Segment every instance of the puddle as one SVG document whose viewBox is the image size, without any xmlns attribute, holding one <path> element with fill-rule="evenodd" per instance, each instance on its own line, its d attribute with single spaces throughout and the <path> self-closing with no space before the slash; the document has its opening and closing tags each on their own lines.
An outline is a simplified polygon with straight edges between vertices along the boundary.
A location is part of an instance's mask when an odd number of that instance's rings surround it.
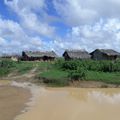
<svg viewBox="0 0 120 120">
<path fill-rule="evenodd" d="M 34 120 L 32 119 L 39 120 L 120 120 L 120 89 L 112 88 L 108 89 L 89 89 L 71 88 L 47 88 L 42 92 L 38 93 L 38 97 L 39 96 L 35 101 L 35 103 L 31 109 L 27 112 L 19 116 L 18 116 L 16 120 Z"/>
</svg>

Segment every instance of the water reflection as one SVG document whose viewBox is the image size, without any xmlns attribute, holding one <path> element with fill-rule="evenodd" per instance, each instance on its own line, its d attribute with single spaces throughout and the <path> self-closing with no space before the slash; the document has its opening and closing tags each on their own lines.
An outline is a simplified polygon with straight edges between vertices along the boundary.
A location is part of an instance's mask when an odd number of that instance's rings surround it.
<svg viewBox="0 0 120 120">
<path fill-rule="evenodd" d="M 115 88 L 111 89 L 106 88 L 108 89 L 80 89 L 74 88 L 72 89 L 68 89 L 69 95 L 73 97 L 74 98 L 76 98 L 80 100 L 80 101 L 84 101 L 85 102 L 90 100 L 94 100 L 95 102 L 95 100 L 99 102 L 105 101 L 104 102 L 106 101 L 107 103 L 107 101 L 111 103 L 115 103 L 113 102 L 119 103 L 120 101 L 120 89 L 113 89 Z"/>
<path fill-rule="evenodd" d="M 40 96 L 36 103 L 36 105 L 27 113 L 23 115 L 18 119 L 20 120 L 34 120 L 32 119 L 39 120 L 83 120 L 120 120 L 120 89 L 89 89 L 69 88 L 48 88 L 44 93 L 45 95 Z"/>
<path fill-rule="evenodd" d="M 92 100 L 97 102 L 100 103 L 105 103 L 103 104 L 107 103 L 110 104 L 108 103 L 113 104 L 120 104 L 120 93 L 116 93 L 112 94 L 114 93 L 110 94 L 107 94 L 103 92 L 93 91 L 94 92 L 89 92 L 88 95 L 88 101 Z"/>
</svg>

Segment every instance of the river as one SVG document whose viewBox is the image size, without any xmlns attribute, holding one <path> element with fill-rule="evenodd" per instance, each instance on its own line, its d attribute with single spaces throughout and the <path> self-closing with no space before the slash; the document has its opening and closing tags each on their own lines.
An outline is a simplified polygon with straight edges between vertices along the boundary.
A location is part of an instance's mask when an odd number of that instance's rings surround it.
<svg viewBox="0 0 120 120">
<path fill-rule="evenodd" d="M 29 90 L 25 88 L 19 87 L 18 87 L 11 85 L 11 82 L 6 80 L 0 80 L 0 120 L 13 120 L 15 117 L 16 116 L 22 113 L 23 109 L 26 107 L 28 106 L 24 104 L 27 103 L 31 97 L 31 94 Z"/>
<path fill-rule="evenodd" d="M 120 89 L 116 88 L 97 89 L 73 88 L 44 88 L 46 89 L 42 89 L 42 91 L 37 93 L 37 96 L 35 100 L 34 98 L 34 103 L 28 111 L 23 114 L 18 116 L 16 119 L 17 120 L 120 120 Z"/>
</svg>

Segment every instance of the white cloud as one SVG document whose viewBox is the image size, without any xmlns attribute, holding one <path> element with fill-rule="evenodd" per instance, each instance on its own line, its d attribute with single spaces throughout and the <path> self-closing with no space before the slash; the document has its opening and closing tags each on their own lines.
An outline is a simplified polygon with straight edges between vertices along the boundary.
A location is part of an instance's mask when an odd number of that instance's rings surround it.
<svg viewBox="0 0 120 120">
<path fill-rule="evenodd" d="M 30 43 L 32 44 L 30 45 L 33 45 L 37 47 L 40 47 L 41 49 L 42 43 L 42 42 L 39 37 L 36 37 L 32 38 Z"/>
<path fill-rule="evenodd" d="M 91 51 L 98 48 L 113 49 L 120 51 L 120 47 L 119 49 L 120 43 L 120 20 L 116 19 L 110 19 L 105 22 L 99 21 L 101 22 L 97 22 L 94 26 L 92 25 L 86 25 L 74 27 L 72 29 L 66 36 L 66 38 L 62 39 L 56 39 L 55 43 L 57 47 L 61 48 L 62 49 L 85 49 L 89 51 Z"/>
<path fill-rule="evenodd" d="M 4 3 L 12 8 L 13 10 L 18 11 L 20 8 L 21 10 L 26 8 L 27 9 L 31 9 L 29 10 L 34 9 L 36 9 L 34 10 L 40 9 L 46 6 L 45 1 L 46 0 L 34 0 L 36 1 L 32 0 L 15 0 L 7 1 L 9 0 L 4 0 Z"/>
<path fill-rule="evenodd" d="M 46 7 L 45 0 L 34 0 L 36 1 L 30 0 L 13 0 L 12 2 L 8 2 L 5 0 L 5 4 L 15 11 L 19 17 L 20 21 L 20 23 L 24 29 L 27 29 L 25 30 L 35 34 L 45 35 L 45 36 L 49 37 L 53 36 L 55 31 L 55 27 L 49 25 L 48 22 L 49 21 L 45 21 L 44 16 L 46 17 L 46 14 L 44 10 Z M 36 11 L 40 13 L 41 14 L 37 14 Z"/>
<path fill-rule="evenodd" d="M 56 20 L 56 16 L 49 15 L 46 11 L 46 9 L 49 9 L 47 5 L 46 0 L 14 0 L 11 2 L 7 2 L 7 0 L 5 0 L 5 4 L 16 13 L 19 18 L 19 23 L 15 22 L 11 20 L 5 20 L 0 18 L 0 46 L 1 46 L 0 50 L 7 51 L 18 51 L 26 49 L 34 50 L 38 49 L 39 50 L 55 50 L 58 52 L 62 51 L 65 49 L 86 49 L 90 51 L 97 48 L 111 48 L 120 51 L 120 14 L 119 16 L 120 10 L 120 0 L 64 0 L 52 0 L 53 2 L 54 7 L 59 16 Z M 66 34 L 61 38 L 58 32 L 58 35 L 55 34 L 56 30 L 56 27 L 60 27 L 62 28 L 63 27 L 59 25 L 55 27 L 54 27 L 49 24 L 50 23 L 54 21 L 58 21 L 58 19 L 64 23 L 70 26 L 68 33 Z M 40 36 L 48 37 L 49 38 L 54 40 L 43 39 L 42 40 Z M 52 12 L 49 12 L 52 14 L 53 10 Z"/>
<path fill-rule="evenodd" d="M 8 2 L 5 0 L 5 4 L 17 14 L 19 18 L 19 22 L 14 22 L 16 21 L 3 19 L 0 16 L 0 53 L 21 53 L 21 51 L 26 50 L 51 50 L 53 49 L 52 45 L 52 42 L 46 41 L 45 41 L 41 38 L 41 34 L 42 35 L 46 37 L 50 37 L 51 38 L 54 34 L 55 30 L 56 29 L 48 24 L 48 20 L 46 21 L 41 17 L 45 15 L 46 18 L 47 14 L 42 10 L 46 7 L 46 3 L 45 5 L 44 0 L 37 0 L 33 2 L 32 0 L 15 0 Z M 40 14 L 39 16 L 36 12 L 36 11 L 38 12 L 39 10 Z M 50 42 L 51 46 L 49 46 L 48 42 L 49 44 Z"/>
<path fill-rule="evenodd" d="M 68 25 L 71 26 L 71 31 L 68 32 L 66 36 L 66 37 L 60 39 L 56 39 L 55 43 L 57 47 L 58 46 L 62 49 L 86 49 L 89 51 L 91 51 L 97 48 L 107 48 L 105 49 L 111 48 L 120 51 L 120 47 L 119 49 L 120 43 L 120 14 L 119 16 L 120 10 L 120 0 L 74 0 L 53 0 L 53 3 L 55 8 L 57 12 L 61 17 L 62 21 Z"/>
<path fill-rule="evenodd" d="M 28 9 L 38 9 L 42 8 L 46 6 L 45 4 L 45 0 L 34 0 L 36 1 L 32 0 L 18 0 L 18 1 L 19 8 L 23 9 L 22 8 L 24 9 L 25 5 Z"/>
<path fill-rule="evenodd" d="M 38 19 L 38 16 L 34 13 L 30 11 L 26 10 L 24 10 L 20 13 L 21 21 L 21 25 L 28 30 L 29 30 L 34 33 L 36 33 L 50 37 L 54 35 L 55 29 L 54 27 L 48 25 L 47 23 L 40 19 Z"/>
<path fill-rule="evenodd" d="M 5 20 L 1 18 L 0 19 L 0 37 L 1 35 L 0 40 L 0 53 L 13 53 L 11 52 L 16 53 L 21 52 L 23 50 L 33 50 L 42 49 L 42 41 L 40 37 L 38 36 L 29 36 L 18 23 L 10 20 Z"/>
<path fill-rule="evenodd" d="M 56 9 L 58 13 L 63 19 L 63 22 L 65 19 L 66 23 L 67 23 L 72 26 L 86 24 L 94 24 L 94 23 L 99 21 L 102 17 L 102 19 L 115 18 L 120 18 L 119 14 L 120 12 L 120 0 L 63 0 L 65 1 L 61 0 L 52 0 L 55 2 L 53 2 Z"/>
<path fill-rule="evenodd" d="M 6 45 L 6 40 L 0 37 L 0 47 Z"/>
</svg>

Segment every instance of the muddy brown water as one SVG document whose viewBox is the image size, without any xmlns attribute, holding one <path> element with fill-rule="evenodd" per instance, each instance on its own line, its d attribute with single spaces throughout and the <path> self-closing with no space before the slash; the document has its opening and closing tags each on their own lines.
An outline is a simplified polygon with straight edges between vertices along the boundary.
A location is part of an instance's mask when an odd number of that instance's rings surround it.
<svg viewBox="0 0 120 120">
<path fill-rule="evenodd" d="M 120 89 L 113 88 L 101 89 L 95 89 L 67 88 L 47 88 L 42 92 L 38 93 L 38 98 L 36 98 L 35 103 L 28 112 L 25 113 L 17 117 L 17 120 L 120 120 Z"/>
<path fill-rule="evenodd" d="M 14 119 L 17 115 L 21 114 L 21 111 L 25 109 L 24 108 L 27 106 L 25 104 L 29 99 L 31 95 L 29 90 L 23 89 L 24 88 L 10 86 L 10 81 L 3 80 L 3 82 L 1 79 L 0 84 L 0 120 L 14 120 Z"/>
</svg>

